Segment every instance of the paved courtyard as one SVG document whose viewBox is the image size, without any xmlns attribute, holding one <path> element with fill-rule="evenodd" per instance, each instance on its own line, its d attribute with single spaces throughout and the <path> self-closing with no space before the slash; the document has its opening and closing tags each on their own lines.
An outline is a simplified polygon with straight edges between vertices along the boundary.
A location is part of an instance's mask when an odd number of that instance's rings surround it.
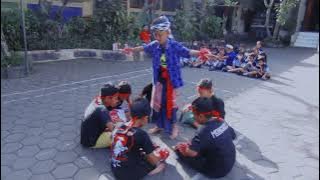
<svg viewBox="0 0 320 180">
<path fill-rule="evenodd" d="M 26 78 L 21 79 L 1 80 L 1 179 L 8 180 L 49 180 L 53 179 L 102 180 L 114 179 L 110 170 L 109 149 L 90 149 L 84 148 L 79 144 L 80 124 L 83 117 L 85 107 L 99 91 L 100 86 L 109 81 L 116 82 L 126 79 L 133 85 L 134 96 L 141 91 L 144 85 L 151 82 L 151 63 L 147 61 L 131 62 L 111 62 L 89 59 L 80 59 L 72 61 L 56 62 L 35 65 L 35 73 Z M 262 179 L 287 180 L 291 179 L 308 180 L 315 180 L 319 178 L 319 55 L 315 50 L 300 48 L 287 48 L 283 49 L 266 49 L 273 77 L 270 81 L 264 81 L 242 77 L 237 75 L 219 72 L 210 72 L 206 69 L 197 69 L 183 68 L 183 75 L 186 85 L 180 90 L 179 105 L 181 106 L 192 101 L 196 97 L 195 84 L 202 78 L 207 77 L 213 80 L 217 95 L 225 99 L 226 109 L 226 120 L 237 132 L 238 136 L 235 142 L 237 149 L 237 162 L 230 174 L 220 179 L 227 180 Z M 146 179 L 161 179 L 176 180 L 187 179 L 207 179 L 176 160 L 176 155 L 172 152 L 168 160 L 167 170 L 160 174 Z M 154 141 L 169 148 L 179 141 L 191 138 L 195 130 L 180 124 L 181 133 L 177 140 L 170 140 L 167 135 L 163 134 L 151 137 Z"/>
</svg>

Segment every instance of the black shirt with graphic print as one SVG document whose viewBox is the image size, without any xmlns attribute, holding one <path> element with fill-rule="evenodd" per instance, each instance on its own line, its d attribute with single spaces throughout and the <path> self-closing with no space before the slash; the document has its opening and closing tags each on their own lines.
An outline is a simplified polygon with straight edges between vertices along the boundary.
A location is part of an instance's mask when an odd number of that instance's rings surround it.
<svg viewBox="0 0 320 180">
<path fill-rule="evenodd" d="M 154 168 L 151 164 L 147 163 L 145 159 L 145 155 L 152 153 L 155 149 L 151 140 L 148 134 L 143 130 L 137 127 L 133 127 L 128 129 L 126 125 L 124 125 L 117 129 L 113 137 L 113 141 L 111 149 L 112 156 L 111 159 L 111 167 L 113 172 L 117 179 L 140 179 L 146 175 Z"/>
<path fill-rule="evenodd" d="M 196 135 L 192 140 L 190 147 L 191 150 L 198 152 L 198 157 L 203 158 L 205 162 L 203 166 L 207 168 L 203 168 L 205 172 L 204 173 L 213 177 L 222 177 L 226 175 L 232 168 L 235 162 L 236 154 L 235 147 L 232 141 L 235 139 L 236 135 L 233 128 L 229 127 L 227 123 L 223 121 L 210 120 L 200 129 Z"/>
</svg>

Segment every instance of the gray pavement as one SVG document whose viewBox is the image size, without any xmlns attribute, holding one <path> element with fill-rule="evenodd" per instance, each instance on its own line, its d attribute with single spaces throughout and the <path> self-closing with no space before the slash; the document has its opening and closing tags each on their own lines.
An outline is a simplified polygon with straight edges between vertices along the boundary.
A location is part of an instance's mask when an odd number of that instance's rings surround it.
<svg viewBox="0 0 320 180">
<path fill-rule="evenodd" d="M 89 149 L 81 147 L 79 143 L 79 127 L 85 108 L 93 97 L 97 94 L 101 85 L 108 81 L 128 80 L 134 88 L 134 94 L 138 94 L 142 87 L 151 81 L 151 62 L 111 62 L 89 59 L 78 60 L 35 65 L 35 73 L 27 78 L 21 79 L 1 80 L 1 179 L 33 179 L 73 179 L 96 180 L 114 179 L 109 166 L 109 149 Z M 213 79 L 217 95 L 225 100 L 227 114 L 226 119 L 237 131 L 238 137 L 235 142 L 237 149 L 237 163 L 229 175 L 221 179 L 303 179 L 310 180 L 319 178 L 319 86 L 318 82 L 319 67 L 318 54 L 313 50 L 301 48 L 288 48 L 284 49 L 266 49 L 268 53 L 268 60 L 274 77 L 267 82 L 226 73 L 218 72 L 210 72 L 205 69 L 183 69 L 183 74 L 186 84 L 180 91 L 179 104 L 181 106 L 195 98 L 195 83 L 205 76 Z M 176 160 L 174 153 L 170 154 L 167 170 L 159 175 L 145 179 L 205 179 L 202 175 L 198 174 Z M 186 140 L 194 135 L 194 130 L 180 124 L 181 134 L 176 141 L 170 140 L 167 135 L 163 134 L 151 137 L 154 141 L 165 146 L 170 147 L 180 140 Z"/>
</svg>

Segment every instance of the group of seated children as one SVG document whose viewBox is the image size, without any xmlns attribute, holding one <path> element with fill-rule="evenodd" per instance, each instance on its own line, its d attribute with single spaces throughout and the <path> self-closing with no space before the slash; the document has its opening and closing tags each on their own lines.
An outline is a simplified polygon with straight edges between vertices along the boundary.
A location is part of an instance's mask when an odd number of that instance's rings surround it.
<svg viewBox="0 0 320 180">
<path fill-rule="evenodd" d="M 127 82 L 120 82 L 117 86 L 109 83 L 101 88 L 100 95 L 95 98 L 86 109 L 84 119 L 81 124 L 81 143 L 84 147 L 93 148 L 101 148 L 110 147 L 111 155 L 110 165 L 113 173 L 116 179 L 123 180 L 131 179 L 136 180 L 142 179 L 146 176 L 157 174 L 165 169 L 166 165 L 165 161 L 169 157 L 170 153 L 169 149 L 162 148 L 152 142 L 150 136 L 142 128 L 148 123 L 150 114 L 152 114 L 149 100 L 151 85 L 149 84 L 142 92 L 139 98 L 130 101 L 131 87 Z M 212 82 L 207 79 L 199 81 L 198 91 L 200 96 L 191 103 L 191 110 L 194 116 L 194 123 L 196 127 L 203 126 L 189 142 L 181 142 L 172 148 L 182 162 L 206 176 L 212 178 L 217 178 L 225 176 L 229 173 L 235 162 L 235 148 L 233 141 L 236 135 L 234 131 L 224 120 L 224 105 L 223 101 L 215 96 L 212 90 Z"/>
<path fill-rule="evenodd" d="M 190 59 L 180 59 L 183 66 L 195 67 L 200 68 L 203 66 L 209 66 L 209 71 L 213 71 L 220 70 L 225 72 L 236 73 L 240 75 L 257 78 L 261 78 L 265 80 L 270 79 L 271 76 L 269 68 L 267 64 L 267 57 L 266 53 L 262 49 L 262 45 L 261 41 L 257 41 L 256 46 L 251 50 L 246 50 L 242 44 L 236 51 L 232 45 L 228 44 L 224 47 L 218 47 L 210 50 L 212 55 L 207 59 L 192 58 Z"/>
</svg>

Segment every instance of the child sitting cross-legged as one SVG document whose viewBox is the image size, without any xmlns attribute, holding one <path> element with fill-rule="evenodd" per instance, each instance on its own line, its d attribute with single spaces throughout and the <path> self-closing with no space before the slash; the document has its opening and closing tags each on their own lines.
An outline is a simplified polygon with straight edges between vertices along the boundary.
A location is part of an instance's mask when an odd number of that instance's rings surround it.
<svg viewBox="0 0 320 180">
<path fill-rule="evenodd" d="M 265 62 L 265 57 L 260 55 L 259 55 L 257 59 L 258 59 L 258 63 L 256 65 L 256 69 L 250 72 L 245 73 L 243 74 L 250 77 L 261 78 L 265 80 L 269 79 L 271 77 L 270 73 L 269 68 Z"/>
<path fill-rule="evenodd" d="M 209 71 L 220 70 L 223 68 L 225 59 L 226 59 L 225 55 L 226 53 L 224 47 L 219 47 L 218 54 L 216 55 L 213 54 L 211 58 L 210 58 L 212 63 L 211 64 L 210 68 L 209 66 Z"/>
<path fill-rule="evenodd" d="M 226 67 L 228 71 L 229 72 L 233 72 L 234 69 L 241 68 L 241 65 L 245 63 L 244 57 L 244 53 L 243 52 L 239 52 L 235 58 L 234 59 L 232 63 L 232 66 L 228 66 Z"/>
</svg>

